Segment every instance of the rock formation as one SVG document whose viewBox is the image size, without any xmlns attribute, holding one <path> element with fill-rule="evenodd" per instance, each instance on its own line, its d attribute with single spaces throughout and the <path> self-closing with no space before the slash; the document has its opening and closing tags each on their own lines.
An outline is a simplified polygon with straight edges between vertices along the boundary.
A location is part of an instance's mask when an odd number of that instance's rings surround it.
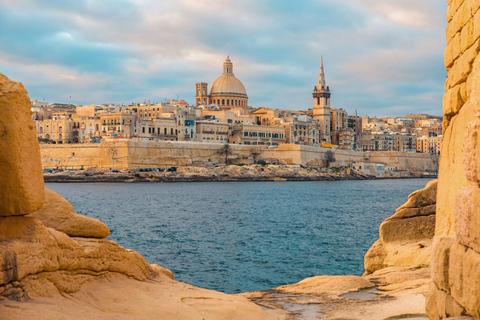
<svg viewBox="0 0 480 320">
<path fill-rule="evenodd" d="M 10 80 L 0 73 L 0 163 L 2 171 L 0 175 L 0 185 L 2 189 L 0 196 L 0 216 L 24 215 L 40 209 L 43 205 L 44 200 L 42 170 L 40 159 L 40 151 L 33 123 L 31 119 L 30 101 L 24 87 L 19 83 L 8 81 Z"/>
<path fill-rule="evenodd" d="M 45 191 L 45 202 L 43 208 L 31 214 L 32 216 L 40 220 L 45 226 L 67 234 L 68 235 L 74 237 L 101 238 L 105 238 L 110 235 L 110 231 L 106 225 L 97 219 L 87 217 L 75 213 L 72 205 L 65 199 L 54 191 L 46 188 Z"/>
<path fill-rule="evenodd" d="M 374 244 L 366 254 L 364 266 L 366 275 L 386 267 L 397 266 L 424 267 L 430 265 L 430 253 L 432 240 L 435 230 L 435 221 L 437 185 L 437 180 L 433 180 L 428 183 L 425 189 L 419 190 L 409 195 L 407 202 L 396 210 L 395 214 L 384 221 L 381 225 L 379 230 L 380 238 Z"/>
<path fill-rule="evenodd" d="M 448 26 L 446 31 L 447 45 L 445 52 L 445 67 L 449 71 L 445 87 L 446 91 L 443 102 L 444 120 L 444 140 L 442 144 L 438 184 L 436 227 L 432 253 L 432 281 L 427 299 L 426 309 L 430 319 L 441 319 L 469 315 L 480 320 L 480 204 L 479 200 L 480 192 L 479 132 L 480 122 L 480 1 L 449 0 L 447 15 Z"/>
<path fill-rule="evenodd" d="M 139 253 L 119 247 L 115 242 L 102 239 L 110 234 L 107 227 L 98 220 L 75 214 L 72 206 L 62 197 L 44 187 L 40 162 L 40 153 L 31 118 L 30 101 L 22 85 L 11 81 L 0 73 L 0 159 L 0 183 L 3 189 L 0 195 L 0 319 L 157 319 L 276 319 L 245 298 L 197 288 L 175 281 L 170 271 L 157 265 L 149 265 Z"/>
</svg>

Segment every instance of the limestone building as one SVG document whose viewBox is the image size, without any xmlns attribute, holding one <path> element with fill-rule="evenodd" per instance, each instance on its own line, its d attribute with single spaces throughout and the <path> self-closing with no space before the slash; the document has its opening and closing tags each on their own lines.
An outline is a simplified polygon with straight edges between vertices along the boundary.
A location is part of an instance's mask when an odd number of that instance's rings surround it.
<svg viewBox="0 0 480 320">
<path fill-rule="evenodd" d="M 208 88 L 208 84 L 203 82 L 196 84 L 196 106 L 211 104 L 215 104 L 224 109 L 228 109 L 237 107 L 248 108 L 248 97 L 244 86 L 240 80 L 234 76 L 233 69 L 233 65 L 228 55 L 223 65 L 223 74 L 213 83 L 209 95 L 207 92 Z"/>
<path fill-rule="evenodd" d="M 331 141 L 330 128 L 331 117 L 330 104 L 330 98 L 331 94 L 328 86 L 326 86 L 324 70 L 323 61 L 322 57 L 320 68 L 318 83 L 315 87 L 313 91 L 313 117 L 319 121 L 320 131 L 320 140 L 328 143 Z"/>
</svg>

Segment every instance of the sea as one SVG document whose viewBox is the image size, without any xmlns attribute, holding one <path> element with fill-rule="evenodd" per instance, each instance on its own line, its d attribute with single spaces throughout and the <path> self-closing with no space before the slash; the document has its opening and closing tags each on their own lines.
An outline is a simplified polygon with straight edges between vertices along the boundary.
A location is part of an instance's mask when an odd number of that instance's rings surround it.
<svg viewBox="0 0 480 320">
<path fill-rule="evenodd" d="M 362 275 L 364 256 L 372 244 L 379 238 L 378 229 L 383 220 L 394 214 L 395 210 L 407 200 L 408 195 L 414 191 L 425 187 L 429 179 L 395 179 L 391 180 L 362 180 L 295 182 L 280 181 L 264 182 L 197 182 L 175 183 L 46 183 L 46 187 L 55 191 L 67 199 L 79 214 L 100 219 L 111 229 L 111 236 L 107 237 L 124 247 L 141 253 L 148 262 L 158 264 L 171 270 L 177 280 L 200 287 L 230 293 L 264 290 L 291 283 L 316 275 Z"/>
</svg>

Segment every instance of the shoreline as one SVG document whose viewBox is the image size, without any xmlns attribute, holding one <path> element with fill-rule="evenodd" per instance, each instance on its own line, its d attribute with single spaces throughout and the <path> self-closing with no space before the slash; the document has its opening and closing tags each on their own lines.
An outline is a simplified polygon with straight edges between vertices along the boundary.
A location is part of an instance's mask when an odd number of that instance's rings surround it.
<svg viewBox="0 0 480 320">
<path fill-rule="evenodd" d="M 324 168 L 320 169 L 283 166 L 267 166 L 263 167 L 259 165 L 245 166 L 229 166 L 215 167 L 210 169 L 198 167 L 182 167 L 174 172 L 161 172 L 157 171 L 147 172 L 126 171 L 122 172 L 112 172 L 108 170 L 91 169 L 74 171 L 65 171 L 54 173 L 44 173 L 44 182 L 67 183 L 98 182 L 122 182 L 129 183 L 162 182 L 254 182 L 259 181 L 263 182 L 270 181 L 276 182 L 280 181 L 284 182 L 293 181 L 330 181 L 353 180 L 373 180 L 396 179 L 425 178 L 434 179 L 436 175 L 417 173 L 410 173 L 397 176 L 380 176 L 367 175 L 355 170 L 348 168 Z"/>
</svg>

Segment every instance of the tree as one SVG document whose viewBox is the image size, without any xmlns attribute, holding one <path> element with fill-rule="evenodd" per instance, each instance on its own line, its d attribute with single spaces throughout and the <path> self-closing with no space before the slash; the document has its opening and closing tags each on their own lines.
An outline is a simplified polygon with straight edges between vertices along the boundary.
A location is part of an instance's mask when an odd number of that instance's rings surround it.
<svg viewBox="0 0 480 320">
<path fill-rule="evenodd" d="M 326 163 L 326 167 L 330 167 L 329 166 L 331 163 L 336 161 L 334 152 L 332 150 L 328 150 L 325 154 L 324 158 Z"/>
<path fill-rule="evenodd" d="M 233 151 L 229 144 L 225 144 L 221 149 L 220 151 L 220 155 L 225 155 L 225 165 L 228 165 L 228 157 L 233 154 Z"/>
</svg>

